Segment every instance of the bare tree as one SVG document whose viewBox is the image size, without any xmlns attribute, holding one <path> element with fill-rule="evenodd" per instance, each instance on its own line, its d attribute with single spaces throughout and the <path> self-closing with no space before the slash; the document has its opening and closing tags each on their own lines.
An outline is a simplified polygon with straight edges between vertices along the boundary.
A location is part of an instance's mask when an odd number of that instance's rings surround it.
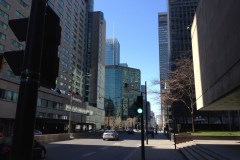
<svg viewBox="0 0 240 160">
<path fill-rule="evenodd" d="M 165 79 L 160 81 L 155 79 L 152 83 L 153 85 L 157 85 L 164 84 L 165 88 L 165 92 L 154 92 L 153 90 L 153 93 L 158 94 L 161 96 L 162 103 L 165 104 L 172 104 L 175 102 L 182 102 L 189 110 L 191 114 L 192 120 L 192 132 L 195 132 L 194 118 L 195 116 L 195 87 L 194 80 L 193 63 L 191 58 L 180 58 L 173 62 L 171 67 L 171 71 L 169 71 L 169 77 Z"/>
</svg>

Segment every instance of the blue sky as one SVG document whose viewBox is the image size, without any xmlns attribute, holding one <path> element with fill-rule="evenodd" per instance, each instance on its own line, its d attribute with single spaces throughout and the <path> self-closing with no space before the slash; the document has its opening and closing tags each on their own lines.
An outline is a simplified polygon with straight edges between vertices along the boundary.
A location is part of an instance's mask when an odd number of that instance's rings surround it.
<svg viewBox="0 0 240 160">
<path fill-rule="evenodd" d="M 94 0 L 94 11 L 103 11 L 106 22 L 107 28 L 107 33 L 106 37 L 109 38 L 113 37 L 117 38 L 120 44 L 120 59 L 121 63 L 128 63 L 128 66 L 132 68 L 136 68 L 141 70 L 141 82 L 144 86 L 146 80 L 149 93 L 150 89 L 156 89 L 156 86 L 154 87 L 151 86 L 151 81 L 155 79 L 159 79 L 159 58 L 158 35 L 158 13 L 167 11 L 167 0 Z M 158 102 L 153 99 L 154 95 L 148 95 L 148 100 L 151 104 L 151 110 L 156 113 L 160 113 L 160 106 Z"/>
</svg>

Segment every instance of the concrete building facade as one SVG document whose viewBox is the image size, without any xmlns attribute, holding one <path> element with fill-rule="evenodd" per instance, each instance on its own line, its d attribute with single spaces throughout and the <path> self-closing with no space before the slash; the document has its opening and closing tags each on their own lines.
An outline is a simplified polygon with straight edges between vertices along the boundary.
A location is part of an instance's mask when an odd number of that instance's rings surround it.
<svg viewBox="0 0 240 160">
<path fill-rule="evenodd" d="M 191 31 L 192 37 L 193 54 L 194 66 L 195 82 L 197 105 L 198 110 L 232 110 L 239 111 L 240 107 L 240 83 L 239 79 L 240 75 L 240 62 L 239 53 L 240 47 L 239 43 L 240 39 L 240 21 L 239 23 L 240 13 L 239 8 L 240 2 L 236 0 L 223 1 L 215 0 L 208 1 L 200 0 L 198 8 L 193 23 Z"/>
<path fill-rule="evenodd" d="M 61 43 L 59 47 L 59 75 L 56 82 L 58 93 L 52 90 L 41 87 L 39 89 L 37 105 L 36 122 L 36 128 L 40 130 L 44 133 L 52 133 L 67 132 L 69 115 L 70 109 L 72 112 L 72 122 L 73 128 L 80 125 L 82 129 L 89 129 L 95 127 L 100 128 L 103 123 L 104 115 L 104 111 L 99 109 L 91 109 L 95 106 L 89 106 L 89 103 L 84 102 L 85 87 L 86 69 L 86 47 L 88 27 L 88 13 L 93 11 L 93 1 L 91 0 L 64 1 L 60 0 L 49 0 L 48 4 L 58 15 L 60 18 L 60 23 L 62 30 L 61 39 Z M 17 104 L 17 101 L 20 77 L 15 76 L 5 60 L 4 60 L 0 74 L 0 130 L 7 132 L 11 132 L 13 125 Z M 9 51 L 24 49 L 26 43 L 22 42 L 19 42 L 8 25 L 8 20 L 12 19 L 28 17 L 31 9 L 31 0 L 20 1 L 3 0 L 0 4 L 0 12 L 2 13 L 0 17 L 0 33 L 1 37 L 0 44 L 0 54 Z M 80 95 L 69 96 L 69 91 L 76 93 Z M 92 118 L 91 123 L 86 121 L 87 117 Z M 94 115 L 98 115 L 99 118 L 93 120 Z M 98 121 L 98 127 L 94 122 Z M 90 116 L 86 116 L 87 113 Z"/>
</svg>

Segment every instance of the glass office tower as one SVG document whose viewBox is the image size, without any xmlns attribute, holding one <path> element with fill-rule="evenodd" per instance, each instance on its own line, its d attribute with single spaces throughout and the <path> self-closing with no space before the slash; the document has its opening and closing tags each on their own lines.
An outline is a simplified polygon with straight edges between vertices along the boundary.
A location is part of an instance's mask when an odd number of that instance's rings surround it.
<svg viewBox="0 0 240 160">
<path fill-rule="evenodd" d="M 106 70 L 105 81 L 106 79 L 105 86 L 105 102 L 109 100 L 113 101 L 115 111 L 115 115 L 124 119 L 127 119 L 129 115 L 128 114 L 128 108 L 133 104 L 134 100 L 136 100 L 137 95 L 140 95 L 140 87 L 141 81 L 140 83 L 141 75 L 140 70 L 138 69 L 128 67 L 113 65 L 108 65 L 107 67 L 106 65 Z M 129 86 L 130 87 L 126 88 L 125 87 L 126 82 Z"/>
<path fill-rule="evenodd" d="M 168 23 L 168 17 L 167 13 L 159 13 L 158 16 L 158 22 L 159 46 L 159 65 L 160 73 L 161 89 L 164 89 L 164 79 L 166 79 L 169 71 L 169 40 Z"/>
<path fill-rule="evenodd" d="M 191 56 L 192 54 L 191 38 L 191 34 L 190 31 L 193 20 L 194 15 L 198 4 L 198 0 L 170 0 L 168 1 L 169 9 L 169 20 L 170 40 L 170 48 L 171 58 L 169 59 L 173 60 L 180 57 L 187 56 Z"/>
<path fill-rule="evenodd" d="M 120 63 L 120 44 L 116 38 L 109 38 L 111 39 L 107 39 L 106 42 L 106 51 L 105 64 L 108 65 L 119 65 Z"/>
</svg>

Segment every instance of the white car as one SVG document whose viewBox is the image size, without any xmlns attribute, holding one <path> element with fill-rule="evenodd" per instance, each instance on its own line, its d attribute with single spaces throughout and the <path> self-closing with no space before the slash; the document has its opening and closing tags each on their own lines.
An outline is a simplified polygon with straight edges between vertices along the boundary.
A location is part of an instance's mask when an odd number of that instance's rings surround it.
<svg viewBox="0 0 240 160">
<path fill-rule="evenodd" d="M 34 135 L 42 135 L 42 132 L 38 130 L 34 130 Z"/>
<path fill-rule="evenodd" d="M 104 139 L 102 140 L 118 140 L 119 138 L 119 134 L 114 130 L 106 130 L 103 134 L 102 138 Z"/>
</svg>

